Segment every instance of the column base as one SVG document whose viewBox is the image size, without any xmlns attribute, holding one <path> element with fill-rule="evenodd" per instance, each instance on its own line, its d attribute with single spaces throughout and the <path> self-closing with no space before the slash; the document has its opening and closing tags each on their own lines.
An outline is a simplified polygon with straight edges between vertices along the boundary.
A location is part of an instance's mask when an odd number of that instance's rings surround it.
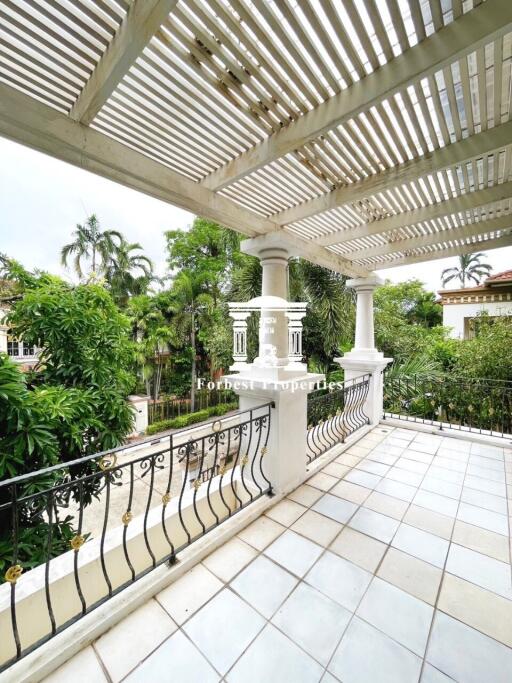
<svg viewBox="0 0 512 683">
<path fill-rule="evenodd" d="M 306 448 L 307 426 L 307 395 L 315 385 L 325 379 L 324 375 L 304 372 L 293 379 L 272 381 L 249 374 L 226 376 L 222 379 L 229 381 L 233 390 L 240 396 L 240 410 L 249 410 L 271 401 L 275 404 L 271 411 L 270 437 L 268 444 L 268 454 L 265 458 L 265 471 L 275 492 L 287 494 L 295 488 L 304 480 L 307 463 Z"/>
<path fill-rule="evenodd" d="M 379 423 L 383 416 L 383 371 L 386 367 L 394 359 L 384 357 L 382 353 L 374 350 L 365 356 L 362 349 L 355 352 L 351 352 L 342 357 L 333 359 L 343 368 L 346 380 L 353 380 L 362 375 L 366 374 L 370 374 L 370 384 L 367 399 L 364 406 L 365 413 L 368 418 L 371 425 L 375 425 Z"/>
<path fill-rule="evenodd" d="M 240 364 L 236 363 L 230 367 L 230 371 L 237 371 L 240 373 L 235 376 L 226 376 L 222 379 L 229 379 L 238 382 L 247 380 L 251 384 L 255 382 L 278 383 L 288 383 L 293 380 L 309 377 L 312 374 L 307 372 L 307 365 L 303 363 L 294 362 L 281 365 L 266 366 L 255 363 L 249 364 L 250 363 Z"/>
</svg>

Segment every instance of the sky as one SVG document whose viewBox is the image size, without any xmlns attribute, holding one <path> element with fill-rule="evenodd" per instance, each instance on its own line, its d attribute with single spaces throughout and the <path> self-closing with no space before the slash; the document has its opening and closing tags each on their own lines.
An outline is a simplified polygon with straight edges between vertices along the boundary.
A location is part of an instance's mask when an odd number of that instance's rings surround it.
<svg viewBox="0 0 512 683">
<path fill-rule="evenodd" d="M 0 252 L 18 260 L 29 269 L 39 268 L 74 279 L 72 269 L 65 270 L 60 263 L 60 251 L 63 245 L 72 240 L 72 233 L 78 223 L 83 223 L 90 214 L 95 212 L 103 229 L 117 229 L 130 241 L 140 243 L 146 253 L 155 263 L 157 274 L 162 275 L 166 272 L 166 257 L 164 231 L 179 228 L 186 229 L 194 219 L 193 214 L 119 184 L 0 137 Z M 399 283 L 415 276 L 430 289 L 439 290 L 442 269 L 456 265 L 456 257 L 378 271 L 383 278 Z M 495 273 L 512 268 L 512 247 L 488 251 L 486 261 L 491 264 Z"/>
</svg>

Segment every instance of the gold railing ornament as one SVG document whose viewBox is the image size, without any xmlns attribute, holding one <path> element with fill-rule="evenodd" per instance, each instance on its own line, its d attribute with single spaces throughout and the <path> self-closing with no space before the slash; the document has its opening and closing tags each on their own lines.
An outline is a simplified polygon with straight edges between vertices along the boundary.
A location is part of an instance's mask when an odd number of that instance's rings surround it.
<svg viewBox="0 0 512 683">
<path fill-rule="evenodd" d="M 488 411 L 489 415 L 491 416 L 493 415 L 495 411 L 494 412 L 494 408 L 490 407 Z"/>
<path fill-rule="evenodd" d="M 72 549 L 76 552 L 80 551 L 79 550 L 85 542 L 85 538 L 83 535 L 77 534 L 70 541 L 70 545 Z"/>
<path fill-rule="evenodd" d="M 112 469 L 116 466 L 117 462 L 117 454 L 109 454 L 111 455 L 106 455 L 101 458 L 98 463 L 99 468 L 103 471 L 107 471 Z"/>
<path fill-rule="evenodd" d="M 260 453 L 261 453 L 261 457 L 263 457 L 267 452 L 267 448 L 265 445 L 263 448 L 262 446 Z"/>
<path fill-rule="evenodd" d="M 162 502 L 163 506 L 164 506 L 168 505 L 171 500 L 171 496 L 170 493 L 165 493 L 162 497 Z"/>
<path fill-rule="evenodd" d="M 212 427 L 212 431 L 216 433 L 220 431 L 222 427 L 222 424 L 220 420 L 217 420 L 213 422 Z"/>
<path fill-rule="evenodd" d="M 248 464 L 249 458 L 247 454 L 243 456 L 241 460 L 241 464 L 242 466 L 246 466 Z"/>
<path fill-rule="evenodd" d="M 453 410 L 455 406 L 451 401 L 449 404 L 449 408 L 452 410 Z"/>
<path fill-rule="evenodd" d="M 223 464 L 219 467 L 219 472 L 220 476 L 223 476 L 225 474 L 226 470 L 226 466 L 227 465 Z"/>
<path fill-rule="evenodd" d="M 193 484 L 193 488 L 197 491 L 200 487 L 202 482 L 200 482 L 202 481 L 198 478 L 194 480 Z"/>
<path fill-rule="evenodd" d="M 469 405 L 468 408 L 468 410 L 470 413 L 474 411 L 474 407 L 471 405 Z"/>
<path fill-rule="evenodd" d="M 122 516 L 122 521 L 123 525 L 127 526 L 132 520 L 133 518 L 133 513 L 130 511 L 126 511 Z"/>
<path fill-rule="evenodd" d="M 23 569 L 21 565 L 18 564 L 13 566 L 9 567 L 5 573 L 4 577 L 6 581 L 14 585 L 21 576 L 23 572 Z"/>
</svg>

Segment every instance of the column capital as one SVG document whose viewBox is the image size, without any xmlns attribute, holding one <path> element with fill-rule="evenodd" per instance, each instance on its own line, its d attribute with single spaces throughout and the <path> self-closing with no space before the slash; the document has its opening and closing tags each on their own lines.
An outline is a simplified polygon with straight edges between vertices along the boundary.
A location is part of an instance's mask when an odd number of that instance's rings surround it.
<svg viewBox="0 0 512 683">
<path fill-rule="evenodd" d="M 384 284 L 383 280 L 378 276 L 373 274 L 368 277 L 362 278 L 357 278 L 351 279 L 346 282 L 346 286 L 355 290 L 356 292 L 361 291 L 372 291 L 378 287 Z"/>
</svg>

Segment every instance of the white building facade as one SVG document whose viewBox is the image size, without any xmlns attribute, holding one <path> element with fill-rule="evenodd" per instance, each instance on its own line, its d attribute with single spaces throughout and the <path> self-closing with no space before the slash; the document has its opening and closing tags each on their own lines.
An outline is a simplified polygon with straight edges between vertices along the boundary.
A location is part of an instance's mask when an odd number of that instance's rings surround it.
<svg viewBox="0 0 512 683">
<path fill-rule="evenodd" d="M 443 307 L 443 325 L 452 329 L 450 333 L 453 338 L 464 339 L 470 339 L 474 337 L 477 331 L 479 318 L 485 313 L 492 318 L 505 316 L 512 317 L 512 270 L 508 270 L 485 279 L 484 284 L 476 287 L 453 290 L 439 290 L 440 302 Z"/>
</svg>

